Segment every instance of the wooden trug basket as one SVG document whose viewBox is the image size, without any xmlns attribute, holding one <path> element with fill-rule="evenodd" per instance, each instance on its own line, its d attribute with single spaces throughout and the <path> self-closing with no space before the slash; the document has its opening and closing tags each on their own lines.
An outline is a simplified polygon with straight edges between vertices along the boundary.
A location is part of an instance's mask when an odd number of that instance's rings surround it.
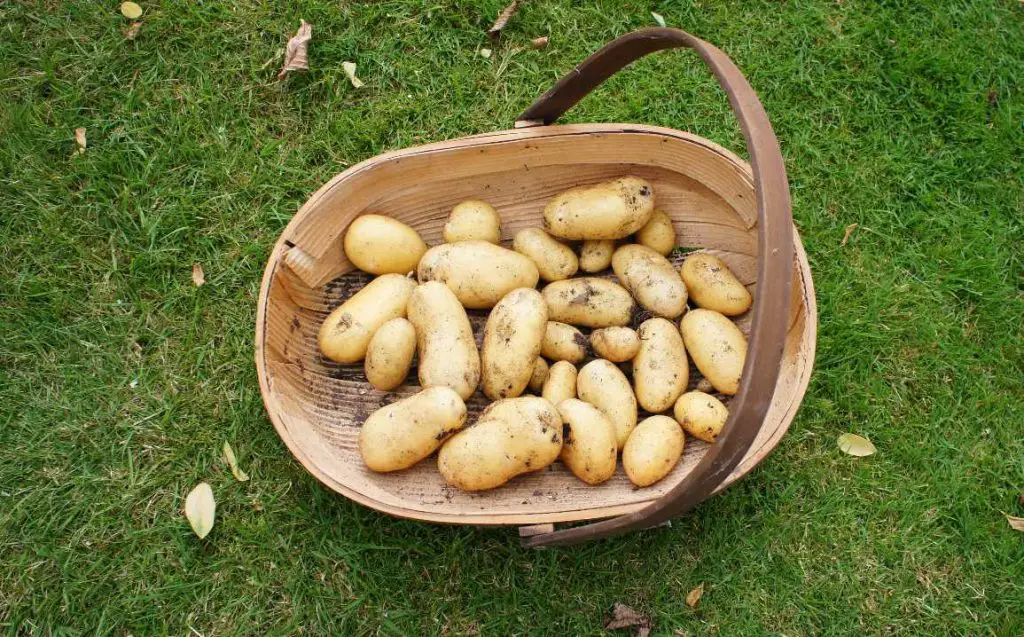
<svg viewBox="0 0 1024 637">
<path fill-rule="evenodd" d="M 659 524 L 686 511 L 747 473 L 776 446 L 795 415 L 810 379 L 816 339 L 816 307 L 810 268 L 792 221 L 786 173 L 774 133 L 756 94 L 730 59 L 716 47 L 677 29 L 651 28 L 629 34 L 610 43 L 561 80 L 522 115 L 513 129 L 400 150 L 371 158 L 339 174 L 313 195 L 287 226 L 273 249 L 261 284 L 256 329 L 256 361 L 262 395 L 272 423 L 294 456 L 325 485 L 364 505 L 396 516 L 435 522 L 484 525 L 520 525 L 527 546 L 568 544 Z M 404 386 L 393 392 L 379 392 L 366 383 L 361 365 L 340 366 L 319 356 L 316 332 L 327 313 L 368 281 L 343 255 L 341 237 L 351 221 L 363 213 L 388 214 L 414 227 L 430 245 L 442 243 L 441 230 L 453 205 L 468 198 L 486 199 L 500 211 L 504 243 L 522 228 L 541 226 L 544 204 L 562 190 L 627 174 L 639 175 L 653 182 L 657 206 L 672 217 L 680 246 L 699 247 L 720 256 L 754 294 L 754 307 L 737 321 L 750 340 L 740 391 L 728 403 L 730 414 L 725 430 L 714 445 L 688 439 L 683 459 L 668 477 L 651 487 L 635 489 L 621 471 L 601 487 L 586 486 L 558 463 L 542 471 L 518 477 L 500 489 L 471 495 L 445 486 L 432 457 L 404 472 L 373 474 L 362 464 L 357 445 L 360 424 L 377 408 L 418 391 L 415 369 Z M 633 124 L 549 125 L 576 102 L 617 71 L 650 52 L 675 47 L 693 47 L 715 74 L 743 128 L 751 163 L 707 140 L 678 130 Z M 479 391 L 469 400 L 470 423 L 487 402 Z M 479 339 L 486 313 L 470 312 Z M 553 523 L 605 520 L 554 530 Z M 701 376 L 692 368 L 691 388 Z"/>
</svg>

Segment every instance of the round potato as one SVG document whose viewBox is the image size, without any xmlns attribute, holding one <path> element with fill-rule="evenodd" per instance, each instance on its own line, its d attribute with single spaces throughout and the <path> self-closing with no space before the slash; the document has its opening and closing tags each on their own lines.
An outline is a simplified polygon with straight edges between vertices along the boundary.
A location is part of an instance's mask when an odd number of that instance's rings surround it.
<svg viewBox="0 0 1024 637">
<path fill-rule="evenodd" d="M 637 243 L 651 249 L 666 257 L 676 245 L 676 233 L 670 217 L 662 211 L 656 210 L 646 225 L 638 231 L 635 237 Z"/>
<path fill-rule="evenodd" d="M 606 415 L 615 427 L 617 448 L 621 449 L 636 425 L 637 419 L 637 402 L 626 375 L 614 364 L 604 359 L 597 359 L 584 366 L 579 372 L 577 378 L 577 394 L 580 399 L 593 405 Z"/>
<path fill-rule="evenodd" d="M 596 273 L 606 269 L 610 266 L 612 257 L 615 247 L 615 242 L 612 240 L 591 240 L 583 242 L 579 261 L 580 269 L 585 272 L 590 273 Z"/>
<path fill-rule="evenodd" d="M 595 328 L 627 325 L 631 320 L 634 307 L 633 300 L 628 291 L 612 281 L 594 277 L 584 277 L 554 282 L 543 287 L 542 294 L 548 306 L 550 320 Z"/>
<path fill-rule="evenodd" d="M 579 330 L 572 326 L 564 323 L 548 320 L 541 346 L 541 355 L 546 358 L 557 361 L 564 360 L 574 364 L 580 362 L 585 356 L 587 339 Z"/>
<path fill-rule="evenodd" d="M 438 457 L 438 468 L 446 483 L 466 491 L 478 491 L 496 488 L 520 474 L 541 470 L 553 463 L 559 456 L 562 446 L 562 422 L 559 413 L 548 401 L 533 395 L 496 401 L 482 414 L 476 423 L 451 437 L 440 450 Z"/>
<path fill-rule="evenodd" d="M 640 348 L 640 338 L 632 328 L 616 326 L 598 329 L 591 332 L 590 341 L 596 354 L 600 357 L 616 363 L 624 362 L 633 359 L 636 355 Z"/>
<path fill-rule="evenodd" d="M 364 462 L 369 469 L 378 472 L 387 472 L 405 469 L 414 465 L 434 452 L 449 434 L 462 428 L 466 422 L 467 410 L 463 400 L 456 392 L 446 387 L 430 387 L 412 396 L 380 408 L 368 417 L 362 426 L 359 437 L 359 449 Z"/>
<path fill-rule="evenodd" d="M 704 309 L 693 309 L 683 317 L 680 327 L 685 347 L 698 369 L 717 391 L 729 395 L 737 393 L 747 351 L 747 341 L 740 329 L 725 316 L 715 311 Z"/>
<path fill-rule="evenodd" d="M 746 312 L 752 304 L 752 298 L 749 292 L 720 258 L 709 253 L 694 253 L 686 258 L 681 268 L 681 276 L 686 285 L 695 304 L 702 308 L 715 311 L 727 316 L 735 316 Z"/>
<path fill-rule="evenodd" d="M 405 316 L 409 299 L 416 285 L 414 281 L 400 274 L 386 274 L 374 279 L 330 313 L 321 326 L 318 336 L 319 346 L 323 355 L 333 361 L 345 364 L 358 362 L 364 358 L 372 336 L 387 321 Z"/>
<path fill-rule="evenodd" d="M 634 233 L 648 222 L 654 210 L 654 193 L 651 184 L 645 180 L 634 176 L 628 176 L 590 186 L 574 188 L 557 195 L 543 210 L 544 227 L 555 237 L 573 240 L 619 239 Z"/>
<path fill-rule="evenodd" d="M 701 391 L 691 391 L 681 395 L 674 405 L 674 416 L 685 431 L 691 435 L 703 441 L 713 443 L 722 430 L 728 418 L 728 411 L 725 405 L 715 397 Z"/>
<path fill-rule="evenodd" d="M 547 307 L 539 292 L 531 288 L 519 288 L 510 292 L 498 302 L 489 315 L 485 326 L 481 356 L 483 393 L 493 400 L 518 396 L 525 390 L 533 374 L 535 363 L 540 354 L 541 346 L 547 323 Z"/>
<path fill-rule="evenodd" d="M 534 364 L 532 374 L 528 385 L 530 390 L 538 394 L 542 392 L 544 384 L 549 374 L 549 366 L 546 360 L 538 356 Z"/>
<path fill-rule="evenodd" d="M 669 318 L 677 318 L 686 310 L 687 288 L 673 266 L 665 257 L 648 247 L 635 244 L 623 245 L 615 251 L 612 260 L 612 267 L 619 280 L 632 294 L 641 306 L 658 316 Z"/>
<path fill-rule="evenodd" d="M 501 298 L 514 289 L 522 287 L 535 288 L 540 275 L 533 262 L 524 255 L 484 241 L 473 240 L 436 246 L 428 250 L 419 261 L 417 275 L 420 282 L 439 281 L 447 285 L 455 294 L 464 307 L 472 309 L 488 309 L 493 307 Z"/>
<path fill-rule="evenodd" d="M 456 205 L 453 209 L 443 230 L 443 236 L 446 243 L 475 240 L 484 241 L 494 244 L 500 243 L 500 217 L 496 210 L 488 203 L 478 200 L 469 200 Z"/>
<path fill-rule="evenodd" d="M 660 413 L 670 408 L 686 388 L 688 381 L 688 362 L 682 337 L 674 324 L 664 318 L 653 318 L 643 322 L 638 331 L 641 343 L 637 354 L 633 361 L 633 372 L 635 393 L 639 405 L 651 413 Z"/>
<path fill-rule="evenodd" d="M 408 375 L 416 348 L 416 332 L 412 324 L 406 318 L 396 318 L 385 323 L 376 332 L 368 345 L 364 368 L 368 382 L 378 390 L 388 391 L 402 384 Z"/>
<path fill-rule="evenodd" d="M 573 474 L 587 484 L 596 485 L 605 482 L 615 473 L 618 449 L 614 426 L 601 411 L 589 403 L 575 399 L 568 399 L 558 403 L 558 410 L 563 422 L 563 445 L 560 458 Z"/>
<path fill-rule="evenodd" d="M 625 445 L 622 455 L 623 467 L 630 481 L 637 486 L 644 487 L 654 484 L 669 474 L 681 458 L 685 442 L 685 437 L 678 423 L 670 417 L 657 415 L 649 417 L 636 426 Z"/>
<path fill-rule="evenodd" d="M 464 401 L 473 394 L 480 380 L 481 364 L 471 325 L 464 309 L 452 291 L 442 283 L 434 281 L 419 285 L 411 295 L 408 308 L 408 317 L 417 334 L 417 347 L 419 356 L 418 375 L 422 387 L 446 386 L 456 391 Z"/>
<path fill-rule="evenodd" d="M 572 276 L 577 272 L 579 265 L 577 257 L 570 247 L 554 239 L 550 235 L 540 228 L 527 228 L 517 233 L 513 240 L 513 249 L 531 259 L 538 269 L 541 278 L 548 281 L 554 281 L 566 279 Z"/>
<path fill-rule="evenodd" d="M 576 397 L 577 370 L 573 364 L 565 360 L 554 363 L 550 368 L 548 377 L 543 386 L 542 397 L 557 407 L 562 401 Z"/>
<path fill-rule="evenodd" d="M 393 218 L 381 215 L 367 214 L 356 218 L 349 226 L 344 237 L 343 246 L 346 257 L 360 270 L 376 275 L 392 273 L 405 274 L 415 270 L 420 259 L 427 250 L 427 246 L 415 230 L 403 223 Z"/>
</svg>

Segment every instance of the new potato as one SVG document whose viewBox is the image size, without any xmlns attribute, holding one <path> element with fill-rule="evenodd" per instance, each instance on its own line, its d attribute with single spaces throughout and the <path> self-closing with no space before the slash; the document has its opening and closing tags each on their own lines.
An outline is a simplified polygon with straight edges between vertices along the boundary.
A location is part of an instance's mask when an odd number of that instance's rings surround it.
<svg viewBox="0 0 1024 637">
<path fill-rule="evenodd" d="M 372 336 L 387 321 L 405 316 L 409 299 L 416 285 L 414 281 L 400 274 L 386 274 L 374 279 L 330 313 L 321 326 L 318 336 L 319 347 L 324 356 L 336 362 L 344 364 L 358 362 L 364 358 Z"/>
<path fill-rule="evenodd" d="M 552 282 L 543 288 L 542 293 L 548 307 L 550 320 L 575 325 L 581 325 L 595 328 L 626 325 L 631 321 L 634 304 L 629 292 L 619 285 L 609 280 L 593 277 L 583 277 L 561 281 Z"/>
<path fill-rule="evenodd" d="M 591 344 L 596 354 L 600 357 L 616 363 L 632 360 L 640 349 L 640 337 L 632 328 L 615 326 L 594 330 L 590 337 Z"/>
<path fill-rule="evenodd" d="M 496 210 L 488 203 L 478 200 L 469 200 L 460 203 L 453 208 L 443 230 L 443 236 L 446 243 L 475 240 L 484 241 L 494 244 L 500 243 L 500 217 Z"/>
<path fill-rule="evenodd" d="M 517 233 L 513 240 L 513 250 L 530 258 L 536 266 L 542 279 L 549 281 L 555 281 L 569 278 L 577 272 L 579 265 L 578 258 L 570 247 L 556 240 L 543 230 L 539 228 L 527 228 Z"/>
<path fill-rule="evenodd" d="M 549 373 L 542 390 L 542 397 L 553 405 L 557 407 L 562 401 L 576 397 L 577 370 L 573 364 L 565 360 L 554 363 L 549 369 Z"/>
<path fill-rule="evenodd" d="M 715 311 L 727 316 L 735 316 L 746 312 L 752 304 L 752 298 L 749 292 L 735 276 L 725 263 L 717 256 L 706 253 L 695 253 L 686 258 L 681 268 L 681 276 L 695 304 L 702 308 Z"/>
<path fill-rule="evenodd" d="M 681 458 L 685 442 L 685 437 L 679 425 L 673 418 L 658 415 L 649 417 L 636 426 L 625 445 L 622 455 L 623 467 L 628 477 L 636 486 L 645 487 L 656 483 L 669 474 Z"/>
<path fill-rule="evenodd" d="M 599 272 L 609 267 L 611 263 L 611 259 L 615 248 L 615 242 L 612 240 L 589 240 L 583 242 L 579 259 L 579 265 L 581 270 L 588 273 L 594 273 Z"/>
<path fill-rule="evenodd" d="M 429 249 L 420 259 L 417 274 L 419 282 L 440 281 L 447 285 L 455 294 L 464 307 L 472 309 L 490 309 L 511 290 L 522 287 L 534 288 L 539 278 L 538 269 L 528 257 L 485 241 L 472 240 L 440 245 Z"/>
<path fill-rule="evenodd" d="M 380 408 L 368 417 L 362 426 L 359 437 L 359 449 L 364 462 L 369 469 L 378 472 L 387 472 L 405 469 L 414 465 L 434 452 L 451 432 L 461 429 L 466 422 L 467 410 L 462 398 L 448 387 L 430 387 L 412 396 Z"/>
<path fill-rule="evenodd" d="M 558 410 L 564 424 L 563 429 L 564 439 L 560 458 L 575 476 L 587 484 L 596 485 L 605 482 L 615 473 L 618 449 L 614 426 L 601 411 L 589 403 L 575 399 L 568 399 L 558 403 Z"/>
<path fill-rule="evenodd" d="M 603 359 L 597 359 L 585 365 L 579 372 L 577 378 L 577 394 L 580 399 L 593 405 L 606 415 L 615 428 L 617 447 L 621 449 L 636 425 L 637 419 L 637 402 L 629 382 L 625 375 L 615 364 Z"/>
<path fill-rule="evenodd" d="M 419 286 L 413 291 L 408 304 L 408 318 L 415 328 L 419 355 L 418 376 L 422 387 L 446 386 L 456 391 L 463 401 L 473 394 L 480 380 L 481 364 L 472 329 L 464 308 L 451 290 L 442 283 L 433 280 Z"/>
<path fill-rule="evenodd" d="M 368 214 L 356 218 L 349 226 L 344 237 L 343 244 L 345 255 L 359 270 L 378 275 L 391 273 L 406 274 L 415 269 L 420 259 L 427 250 L 426 244 L 414 229 L 396 219 L 382 215 Z"/>
<path fill-rule="evenodd" d="M 641 407 L 652 413 L 660 413 L 670 408 L 686 388 L 688 381 L 688 364 L 684 343 L 679 331 L 674 324 L 664 318 L 653 318 L 643 322 L 638 331 L 641 343 L 639 351 L 633 361 L 633 371 L 635 394 Z"/>
<path fill-rule="evenodd" d="M 541 355 L 546 358 L 557 361 L 564 360 L 574 364 L 580 362 L 585 356 L 586 352 L 585 348 L 587 340 L 580 330 L 568 324 L 549 320 L 545 329 L 541 347 Z"/>
<path fill-rule="evenodd" d="M 695 309 L 688 312 L 682 319 L 680 328 L 686 349 L 696 366 L 716 390 L 724 394 L 733 395 L 737 393 L 747 350 L 747 341 L 740 329 L 725 316 L 715 311 L 704 309 Z"/>
<path fill-rule="evenodd" d="M 667 256 L 676 245 L 676 233 L 670 217 L 662 211 L 656 210 L 646 225 L 636 233 L 635 238 L 637 243 L 652 249 L 662 255 Z"/>
<path fill-rule="evenodd" d="M 547 307 L 539 292 L 532 288 L 518 288 L 505 295 L 491 311 L 486 322 L 481 353 L 483 388 L 484 395 L 493 400 L 518 396 L 525 390 L 533 374 L 535 363 L 541 351 L 541 345 L 547 324 Z"/>
<path fill-rule="evenodd" d="M 617 239 L 625 237 L 637 231 L 649 221 L 654 209 L 654 193 L 650 183 L 638 177 L 628 176 L 590 186 L 573 188 L 558 195 L 548 203 L 543 212 L 545 228 L 555 237 L 573 240 Z"/>
<path fill-rule="evenodd" d="M 714 442 L 722 430 L 728 418 L 728 411 L 725 405 L 715 397 L 701 391 L 691 391 L 681 395 L 674 406 L 674 416 L 686 432 L 701 440 L 709 443 Z"/>
<path fill-rule="evenodd" d="M 412 324 L 406 318 L 394 318 L 385 323 L 376 331 L 369 344 L 366 355 L 364 369 L 368 382 L 378 390 L 388 391 L 400 385 L 407 377 L 416 349 L 416 332 Z"/>
<path fill-rule="evenodd" d="M 632 294 L 640 305 L 655 314 L 667 318 L 675 318 L 681 315 L 686 308 L 687 296 L 687 287 L 671 263 L 662 255 L 648 247 L 635 244 L 628 244 L 616 249 L 612 259 L 612 267 L 619 280 Z"/>
</svg>

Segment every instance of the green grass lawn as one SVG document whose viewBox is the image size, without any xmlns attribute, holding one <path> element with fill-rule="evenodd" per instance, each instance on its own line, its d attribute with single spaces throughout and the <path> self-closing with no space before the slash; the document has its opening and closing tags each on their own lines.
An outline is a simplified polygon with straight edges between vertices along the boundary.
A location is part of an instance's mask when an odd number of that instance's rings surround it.
<svg viewBox="0 0 1024 637">
<path fill-rule="evenodd" d="M 117 1 L 14 0 L 0 3 L 0 627 L 10 634 L 379 634 L 594 635 L 615 601 L 651 614 L 657 635 L 1024 634 L 1024 535 L 1011 530 L 1002 513 L 1024 514 L 1024 205 L 1021 166 L 1024 149 L 1024 7 L 1016 0 L 941 2 L 559 2 L 536 0 L 524 7 L 489 60 L 477 53 L 503 0 L 351 3 L 336 0 L 148 1 L 137 38 L 126 39 Z M 523 551 L 512 530 L 435 526 L 387 518 L 326 490 L 293 460 L 263 413 L 253 361 L 252 343 L 258 282 L 272 244 L 297 207 L 331 175 L 384 150 L 505 128 L 531 100 L 606 40 L 652 23 L 650 10 L 725 49 L 746 73 L 772 118 L 789 170 L 795 215 L 814 270 L 821 318 L 816 369 L 804 405 L 779 449 L 748 478 L 669 527 L 563 550 Z M 571 111 L 568 121 L 634 121 L 683 128 L 742 151 L 742 139 L 721 92 L 693 54 L 669 52 L 643 60 Z M 217 525 L 205 541 L 195 538 L 181 512 L 186 493 L 202 479 L 211 482 L 218 500 Z M 281 51 L 302 17 L 313 24 L 310 73 L 275 82 Z M 848 430 L 872 438 L 880 453 L 858 460 L 838 452 L 835 437 Z M 219 458 L 222 441 L 231 441 L 251 482 L 236 483 Z M 353 90 L 341 68 L 350 59 L 367 86 Z M 703 582 L 706 591 L 696 611 L 684 605 L 685 593 Z M 74 157 L 76 127 L 87 128 L 88 150 Z M 192 263 L 202 263 L 208 283 L 199 289 L 191 281 Z M 547 49 L 529 50 L 529 39 L 548 34 Z M 844 246 L 843 228 L 860 224 Z"/>
</svg>

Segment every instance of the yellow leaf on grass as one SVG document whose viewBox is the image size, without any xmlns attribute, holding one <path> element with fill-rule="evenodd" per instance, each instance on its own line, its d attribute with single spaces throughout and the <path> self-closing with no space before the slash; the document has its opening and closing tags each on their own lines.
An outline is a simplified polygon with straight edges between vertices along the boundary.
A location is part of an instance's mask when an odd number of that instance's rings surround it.
<svg viewBox="0 0 1024 637">
<path fill-rule="evenodd" d="M 697 606 L 704 592 L 704 585 L 702 582 L 700 585 L 689 592 L 685 598 L 685 602 L 689 607 L 694 608 Z"/>
<path fill-rule="evenodd" d="M 874 454 L 877 450 L 870 440 L 852 433 L 845 433 L 840 435 L 837 441 L 839 449 L 851 456 L 862 457 Z"/>
<path fill-rule="evenodd" d="M 1012 516 L 1004 514 L 1011 528 L 1015 530 L 1020 532 L 1024 532 L 1024 518 Z"/>
<path fill-rule="evenodd" d="M 223 458 L 228 465 L 236 479 L 241 482 L 245 482 L 249 480 L 249 476 L 245 472 L 241 470 L 231 446 L 226 440 L 223 445 L 222 452 Z"/>
<path fill-rule="evenodd" d="M 654 12 L 650 12 L 654 20 L 660 27 L 666 27 L 666 22 L 663 16 Z"/>
<path fill-rule="evenodd" d="M 492 54 L 492 50 L 488 48 L 483 48 L 481 49 L 480 50 L 480 55 L 485 58 L 488 59 L 490 58 Z"/>
<path fill-rule="evenodd" d="M 143 12 L 142 8 L 136 2 L 127 1 L 120 4 L 120 11 L 124 17 L 134 20 L 139 18 Z"/>
<path fill-rule="evenodd" d="M 857 223 L 852 223 L 846 227 L 844 231 L 844 235 L 841 241 L 840 246 L 845 246 L 848 242 L 851 236 L 856 229 L 860 225 Z"/>
<path fill-rule="evenodd" d="M 195 534 L 201 539 L 205 538 L 214 526 L 216 505 L 211 486 L 205 482 L 201 482 L 186 496 L 185 507 L 185 514 Z"/>
<path fill-rule="evenodd" d="M 192 267 L 192 279 L 194 283 L 198 288 L 205 284 L 205 276 L 203 268 L 201 264 L 195 263 Z"/>
<path fill-rule="evenodd" d="M 356 70 L 357 68 L 356 63 L 345 61 L 342 65 L 344 71 L 354 88 L 361 88 L 364 84 L 356 75 Z"/>
<path fill-rule="evenodd" d="M 80 154 L 84 153 L 87 146 L 86 131 L 85 127 L 80 127 L 75 129 L 75 138 L 77 146 L 76 154 Z"/>
</svg>

